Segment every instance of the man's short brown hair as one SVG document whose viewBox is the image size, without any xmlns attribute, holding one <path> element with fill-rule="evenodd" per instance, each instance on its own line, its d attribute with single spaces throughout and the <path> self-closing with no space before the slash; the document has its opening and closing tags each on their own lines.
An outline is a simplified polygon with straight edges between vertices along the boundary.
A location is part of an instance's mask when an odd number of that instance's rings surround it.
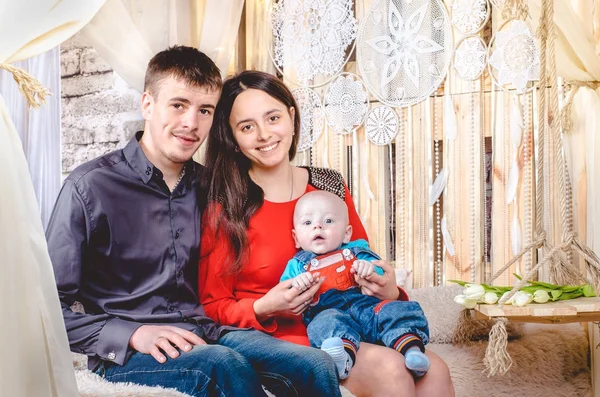
<svg viewBox="0 0 600 397">
<path fill-rule="evenodd" d="M 144 86 L 144 90 L 149 92 L 154 96 L 158 95 L 160 81 L 168 77 L 173 77 L 184 82 L 190 86 L 205 87 L 211 90 L 220 90 L 223 83 L 219 68 L 215 64 L 207 55 L 195 48 L 186 46 L 174 46 L 158 53 L 149 61 L 146 72 Z"/>
</svg>

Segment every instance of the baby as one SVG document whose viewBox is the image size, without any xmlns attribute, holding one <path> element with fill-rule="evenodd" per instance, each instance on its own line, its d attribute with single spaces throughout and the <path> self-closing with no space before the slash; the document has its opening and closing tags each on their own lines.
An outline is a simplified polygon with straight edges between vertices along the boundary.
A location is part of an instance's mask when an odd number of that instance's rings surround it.
<svg viewBox="0 0 600 397">
<path fill-rule="evenodd" d="M 288 263 L 280 281 L 293 278 L 293 286 L 303 291 L 316 283 L 318 278 L 312 274 L 317 271 L 324 280 L 312 303 L 303 314 L 311 344 L 330 354 L 336 364 L 340 379 L 348 378 L 361 342 L 381 343 L 396 350 L 405 356 L 406 367 L 416 376 L 423 376 L 429 368 L 429 359 L 424 353 L 429 337 L 428 323 L 419 304 L 412 301 L 383 301 L 373 296 L 363 295 L 353 276 L 369 278 L 373 272 L 383 276 L 383 269 L 373 265 L 371 261 L 380 259 L 369 247 L 365 239 L 351 241 L 352 229 L 348 219 L 348 210 L 343 200 L 334 194 L 324 191 L 312 191 L 299 198 L 295 208 L 293 236 L 297 247 L 301 249 Z"/>
</svg>

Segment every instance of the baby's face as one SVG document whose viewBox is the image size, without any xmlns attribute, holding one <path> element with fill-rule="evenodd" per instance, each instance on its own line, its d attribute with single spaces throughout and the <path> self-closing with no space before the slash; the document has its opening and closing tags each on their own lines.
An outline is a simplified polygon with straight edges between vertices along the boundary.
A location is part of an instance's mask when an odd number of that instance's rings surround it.
<svg viewBox="0 0 600 397">
<path fill-rule="evenodd" d="M 337 249 L 340 245 L 349 241 L 351 233 L 351 228 L 348 224 L 347 210 L 343 201 L 336 197 L 328 200 L 320 199 L 316 199 L 306 200 L 299 204 L 301 208 L 297 208 L 294 221 L 294 235 L 297 247 L 321 255 Z"/>
</svg>

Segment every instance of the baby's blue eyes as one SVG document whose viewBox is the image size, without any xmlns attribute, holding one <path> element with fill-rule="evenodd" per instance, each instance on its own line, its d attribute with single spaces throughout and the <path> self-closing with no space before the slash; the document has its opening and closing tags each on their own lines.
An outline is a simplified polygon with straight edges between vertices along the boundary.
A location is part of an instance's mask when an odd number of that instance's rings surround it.
<svg viewBox="0 0 600 397">
<path fill-rule="evenodd" d="M 307 226 L 311 225 L 311 221 L 305 221 L 304 220 L 303 225 Z"/>
<path fill-rule="evenodd" d="M 326 219 L 325 222 L 326 224 L 330 224 L 334 222 L 333 221 L 332 219 Z"/>
</svg>

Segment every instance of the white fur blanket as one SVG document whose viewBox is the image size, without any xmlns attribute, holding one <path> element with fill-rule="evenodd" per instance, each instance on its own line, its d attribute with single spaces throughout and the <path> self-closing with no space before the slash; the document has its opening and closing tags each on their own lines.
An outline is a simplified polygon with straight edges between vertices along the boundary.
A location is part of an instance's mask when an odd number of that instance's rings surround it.
<svg viewBox="0 0 600 397">
<path fill-rule="evenodd" d="M 548 396 L 559 397 L 591 397 L 591 379 L 588 358 L 588 342 L 585 332 L 579 324 L 557 325 L 528 325 L 514 328 L 508 346 L 508 351 L 513 360 L 514 364 L 506 375 L 489 378 L 483 373 L 483 359 L 488 340 L 481 340 L 489 331 L 488 325 L 480 323 L 473 325 L 472 342 L 464 346 L 456 346 L 449 344 L 462 307 L 454 303 L 452 299 L 461 289 L 457 286 L 428 288 L 410 291 L 411 298 L 419 302 L 430 322 L 431 342 L 427 347 L 441 356 L 449 366 L 457 397 L 485 396 L 490 397 L 503 397 L 507 396 L 530 397 Z M 86 358 L 74 354 L 74 365 L 76 369 L 76 377 L 81 397 L 187 397 L 174 390 L 128 384 L 110 383 L 86 370 Z M 342 388 L 344 397 L 353 396 L 348 390 Z"/>
</svg>

